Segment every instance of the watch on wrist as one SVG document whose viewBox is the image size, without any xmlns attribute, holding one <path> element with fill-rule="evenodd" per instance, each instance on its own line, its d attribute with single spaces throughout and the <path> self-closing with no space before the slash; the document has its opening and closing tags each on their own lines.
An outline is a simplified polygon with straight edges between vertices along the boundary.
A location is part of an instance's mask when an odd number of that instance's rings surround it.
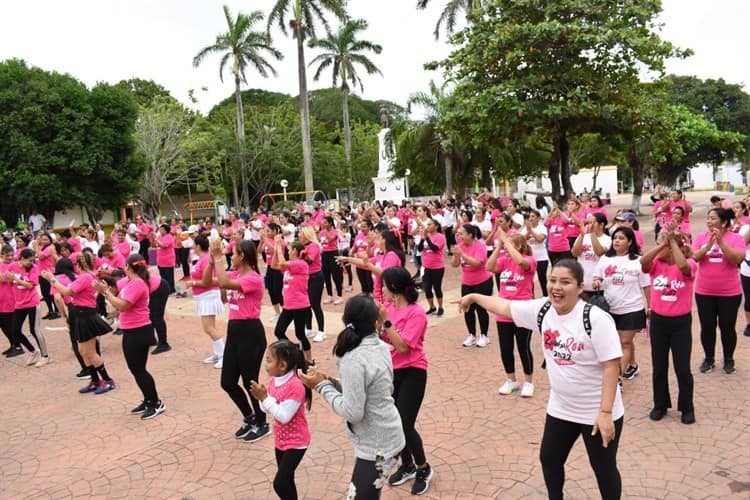
<svg viewBox="0 0 750 500">
<path fill-rule="evenodd" d="M 384 329 L 387 329 L 392 327 L 393 325 L 391 321 L 390 320 L 386 320 L 383 324 Z"/>
</svg>

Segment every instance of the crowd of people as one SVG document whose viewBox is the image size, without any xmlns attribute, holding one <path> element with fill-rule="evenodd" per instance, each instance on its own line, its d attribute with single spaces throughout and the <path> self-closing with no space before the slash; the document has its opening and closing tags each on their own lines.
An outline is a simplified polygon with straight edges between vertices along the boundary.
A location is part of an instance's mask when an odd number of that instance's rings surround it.
<svg viewBox="0 0 750 500">
<path fill-rule="evenodd" d="M 384 483 L 396 486 L 412 481 L 412 494 L 426 493 L 434 474 L 416 425 L 427 382 L 428 360 L 424 343 L 429 316 L 444 316 L 443 285 L 447 264 L 460 272 L 460 309 L 467 327 L 463 348 L 484 348 L 490 344 L 490 313 L 494 316 L 505 379 L 497 393 L 534 397 L 532 331 L 542 332 L 543 359 L 551 385 L 540 455 L 549 498 L 562 498 L 565 459 L 579 434 L 583 437 L 603 498 L 620 498 L 621 482 L 615 459 L 623 422 L 623 385 L 640 373 L 633 339 L 642 330 L 650 335 L 653 395 L 652 420 L 661 420 L 672 405 L 667 382 L 670 350 L 679 387 L 677 407 L 684 425 L 695 422 L 691 366 L 693 299 L 697 303 L 704 360 L 698 369 L 704 374 L 714 369 L 717 325 L 720 332 L 724 373 L 735 372 L 736 316 L 744 293 L 746 318 L 750 321 L 750 219 L 745 201 L 711 200 L 704 231 L 691 232 L 692 205 L 677 190 L 654 200 L 655 245 L 647 251 L 635 212 L 623 209 L 611 214 L 599 196 L 571 196 L 562 207 L 538 197 L 531 206 L 485 193 L 462 200 L 364 204 L 335 211 L 319 205 L 309 211 L 231 211 L 223 222 L 207 218 L 189 226 L 180 219 L 148 221 L 143 215 L 115 224 L 109 235 L 99 226 L 71 226 L 57 233 L 46 231 L 37 213 L 29 231 L 6 235 L 0 254 L 0 325 L 9 342 L 5 357 L 26 356 L 26 365 L 43 368 L 52 361 L 39 321 L 66 318 L 73 352 L 80 369 L 75 377 L 89 381 L 78 392 L 102 394 L 117 388 L 102 359 L 99 338 L 111 332 L 121 335 L 125 362 L 144 398 L 131 412 L 149 420 L 167 409 L 146 366 L 149 355 L 171 351 L 164 316 L 168 297 L 184 297 L 189 289 L 202 330 L 210 340 L 210 354 L 202 362 L 221 370 L 221 386 L 242 415 L 235 437 L 252 443 L 273 433 L 278 471 L 272 487 L 281 498 L 298 498 L 293 476 L 312 440 L 305 413 L 315 390 L 346 423 L 355 443 L 356 460 L 349 491 L 350 498 L 377 498 Z M 318 368 L 319 344 L 327 339 L 323 308 L 341 307 L 345 327 L 333 346 L 340 376 L 323 374 Z M 274 314 L 267 326 L 260 317 L 266 292 Z M 216 318 L 228 311 L 226 333 L 218 330 Z M 344 293 L 353 291 L 355 274 L 360 293 L 344 301 Z M 276 341 L 267 345 L 265 326 L 272 327 Z M 516 376 L 515 354 L 520 358 L 523 378 Z M 270 382 L 260 383 L 263 364 Z M 416 272 L 405 270 L 408 259 Z"/>
</svg>

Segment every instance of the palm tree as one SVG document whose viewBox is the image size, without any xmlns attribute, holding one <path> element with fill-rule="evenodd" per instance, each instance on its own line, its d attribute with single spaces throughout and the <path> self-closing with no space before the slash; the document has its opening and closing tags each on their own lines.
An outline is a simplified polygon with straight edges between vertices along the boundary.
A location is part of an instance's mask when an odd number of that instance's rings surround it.
<svg viewBox="0 0 750 500">
<path fill-rule="evenodd" d="M 436 163 L 441 155 L 444 163 L 446 186 L 445 184 L 446 198 L 453 195 L 453 161 L 457 154 L 457 147 L 455 141 L 442 130 L 440 123 L 448 109 L 448 95 L 443 87 L 438 87 L 434 81 L 430 81 L 429 92 L 418 92 L 411 95 L 407 102 L 408 111 L 411 112 L 411 107 L 415 105 L 422 107 L 426 112 L 426 118 L 408 133 L 419 134 L 417 142 L 422 145 L 419 149 L 432 149 L 435 153 Z"/>
<path fill-rule="evenodd" d="M 300 92 L 300 106 L 305 190 L 308 194 L 308 202 L 312 202 L 312 193 L 314 189 L 312 166 L 312 150 L 310 134 L 310 125 L 309 108 L 304 51 L 304 42 L 306 37 L 316 38 L 315 31 L 315 20 L 319 21 L 324 27 L 327 34 L 330 34 L 330 28 L 327 20 L 324 15 L 325 10 L 331 13 L 338 19 L 344 21 L 346 17 L 345 6 L 347 0 L 277 0 L 268 17 L 268 31 L 275 21 L 283 33 L 287 35 L 287 27 L 285 21 L 287 13 L 290 9 L 293 17 L 288 23 L 297 44 L 299 88 Z"/>
<path fill-rule="evenodd" d="M 268 54 L 277 60 L 281 60 L 284 56 L 271 45 L 271 36 L 265 31 L 252 31 L 255 24 L 262 21 L 264 17 L 262 11 L 254 11 L 248 15 L 238 12 L 234 20 L 231 15 L 229 9 L 225 4 L 223 9 L 227 24 L 228 31 L 217 36 L 214 44 L 200 50 L 193 60 L 193 66 L 198 67 L 206 56 L 216 53 L 222 54 L 219 70 L 222 83 L 225 66 L 231 61 L 235 85 L 236 113 L 236 131 L 239 151 L 240 171 L 242 186 L 242 205 L 247 205 L 249 196 L 246 179 L 244 151 L 245 135 L 244 113 L 240 87 L 241 83 L 247 84 L 245 71 L 249 67 L 253 67 L 262 77 L 267 78 L 269 74 L 277 75 L 276 70 L 266 58 L 263 53 Z"/>
<path fill-rule="evenodd" d="M 445 26 L 446 34 L 450 34 L 454 32 L 459 12 L 464 10 L 467 20 L 472 12 L 482 7 L 486 0 L 449 0 L 443 10 L 435 28 L 434 35 L 438 40 L 441 26 L 445 21 Z M 417 4 L 417 8 L 421 10 L 426 8 L 431 0 L 418 0 Z"/>
<path fill-rule="evenodd" d="M 367 29 L 368 23 L 364 20 L 349 20 L 340 27 L 338 33 L 323 39 L 311 40 L 309 47 L 322 49 L 325 51 L 313 59 L 309 65 L 319 64 L 313 79 L 317 81 L 325 69 L 332 66 L 332 84 L 336 87 L 338 79 L 341 78 L 341 89 L 344 97 L 342 101 L 345 156 L 348 167 L 348 195 L 351 202 L 353 194 L 352 189 L 351 134 L 349 115 L 348 100 L 350 90 L 349 82 L 363 90 L 363 84 L 355 66 L 360 64 L 368 74 L 383 74 L 363 52 L 370 51 L 380 55 L 382 50 L 381 46 L 365 40 L 357 40 L 357 33 Z"/>
</svg>

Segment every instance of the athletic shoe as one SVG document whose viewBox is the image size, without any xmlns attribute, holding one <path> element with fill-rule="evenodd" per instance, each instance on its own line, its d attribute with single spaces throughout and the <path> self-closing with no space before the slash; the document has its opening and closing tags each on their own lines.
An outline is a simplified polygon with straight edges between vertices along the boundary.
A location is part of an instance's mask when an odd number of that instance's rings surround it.
<svg viewBox="0 0 750 500">
<path fill-rule="evenodd" d="M 97 390 L 98 386 L 97 382 L 91 381 L 88 385 L 83 387 L 79 389 L 79 393 L 83 394 L 87 393 L 94 392 Z"/>
<path fill-rule="evenodd" d="M 515 392 L 520 390 L 520 387 L 517 381 L 506 380 L 504 384 L 498 388 L 498 393 L 501 395 L 509 395 Z"/>
<path fill-rule="evenodd" d="M 714 368 L 715 365 L 713 360 L 706 358 L 703 362 L 699 368 L 700 373 L 706 373 L 711 372 Z"/>
<path fill-rule="evenodd" d="M 308 339 L 311 339 L 315 337 L 317 332 L 313 331 L 315 330 L 305 328 L 305 334 Z"/>
<path fill-rule="evenodd" d="M 437 311 L 437 309 L 433 307 L 430 307 L 430 308 L 426 310 L 426 315 L 432 315 L 436 313 Z"/>
<path fill-rule="evenodd" d="M 444 312 L 444 310 L 441 306 L 439 309 L 438 307 L 436 314 L 438 317 L 443 316 Z"/>
<path fill-rule="evenodd" d="M 426 464 L 425 468 L 417 469 L 414 483 L 412 486 L 411 493 L 414 495 L 419 495 L 423 494 L 428 490 L 430 482 L 433 476 L 433 471 L 430 465 Z"/>
<path fill-rule="evenodd" d="M 276 324 L 280 316 L 280 314 L 276 313 L 272 316 L 271 321 L 271 323 L 274 324 Z"/>
<path fill-rule="evenodd" d="M 490 342 L 489 336 L 487 335 L 480 335 L 476 342 L 476 347 L 482 348 L 487 346 Z"/>
<path fill-rule="evenodd" d="M 102 394 L 107 392 L 116 388 L 116 384 L 115 384 L 114 380 L 104 381 L 105 380 L 100 380 L 94 392 L 96 394 Z"/>
<path fill-rule="evenodd" d="M 686 412 L 682 412 L 681 418 L 681 422 L 684 424 L 689 425 L 695 423 L 695 419 L 694 412 L 692 411 L 684 411 Z"/>
<path fill-rule="evenodd" d="M 76 374 L 76 378 L 82 380 L 91 378 L 91 374 L 86 369 L 82 369 L 79 373 Z"/>
<path fill-rule="evenodd" d="M 639 368 L 638 364 L 633 365 L 629 364 L 622 377 L 626 380 L 632 380 L 639 372 Z"/>
<path fill-rule="evenodd" d="M 650 411 L 649 416 L 649 418 L 654 421 L 658 421 L 662 419 L 667 413 L 667 410 L 662 408 L 654 408 Z"/>
<path fill-rule="evenodd" d="M 533 384 L 529 382 L 525 382 L 522 387 L 521 391 L 520 396 L 524 398 L 528 398 L 533 397 L 534 393 L 534 386 Z"/>
<path fill-rule="evenodd" d="M 393 486 L 397 486 L 403 484 L 408 481 L 416 477 L 416 467 L 413 463 L 408 465 L 401 465 L 388 479 L 389 485 Z"/>
<path fill-rule="evenodd" d="M 158 354 L 170 351 L 172 349 L 170 345 L 168 343 L 164 343 L 162 344 L 158 344 L 155 349 L 150 353 L 152 354 Z"/>
<path fill-rule="evenodd" d="M 146 420 L 154 418 L 165 410 L 165 404 L 160 400 L 154 405 L 149 405 L 144 412 L 141 417 L 142 420 Z"/>
<path fill-rule="evenodd" d="M 213 365 L 215 369 L 222 369 L 223 367 L 223 356 L 219 358 L 218 358 L 217 362 Z"/>
<path fill-rule="evenodd" d="M 51 314 L 52 314 L 51 312 L 47 314 L 40 319 L 44 320 L 48 320 L 51 319 Z"/>
<path fill-rule="evenodd" d="M 318 331 L 313 338 L 313 342 L 322 342 L 326 340 L 326 335 L 324 331 Z"/>
<path fill-rule="evenodd" d="M 333 297 L 331 296 L 327 296 L 326 299 L 324 299 L 322 303 L 325 304 L 331 304 L 333 301 Z"/>
<path fill-rule="evenodd" d="M 212 354 L 212 355 L 208 357 L 203 360 L 203 364 L 216 364 L 219 360 L 219 356 L 215 355 L 217 354 Z"/>
<path fill-rule="evenodd" d="M 235 437 L 238 439 L 242 439 L 248 435 L 249 433 L 257 428 L 254 422 L 254 416 L 250 416 L 252 417 L 247 417 L 243 418 L 243 422 L 241 426 L 235 433 Z"/>
<path fill-rule="evenodd" d="M 264 423 L 257 426 L 249 433 L 242 439 L 246 442 L 254 442 L 259 440 L 269 435 L 270 435 L 270 429 L 268 423 Z"/>
<path fill-rule="evenodd" d="M 52 362 L 51 358 L 48 356 L 46 357 L 42 357 L 33 365 L 38 368 L 42 367 Z"/>
<path fill-rule="evenodd" d="M 24 350 L 19 346 L 14 348 L 7 354 L 6 355 L 7 358 L 9 358 L 17 356 L 24 354 Z"/>
<path fill-rule="evenodd" d="M 114 335 L 122 335 L 123 333 L 122 329 L 121 328 L 117 328 L 111 333 Z"/>
<path fill-rule="evenodd" d="M 130 413 L 134 415 L 139 414 L 141 414 L 145 412 L 147 408 L 147 403 L 143 400 L 139 405 L 131 409 Z"/>
<path fill-rule="evenodd" d="M 469 334 L 466 338 L 462 345 L 467 348 L 476 345 L 477 341 L 476 336 Z"/>
<path fill-rule="evenodd" d="M 723 370 L 724 370 L 726 374 L 731 374 L 735 372 L 736 371 L 735 364 L 734 360 L 726 360 L 724 361 Z"/>
<path fill-rule="evenodd" d="M 62 317 L 60 313 L 56 312 L 53 312 L 49 314 L 49 318 L 48 319 L 52 320 L 61 318 Z"/>
<path fill-rule="evenodd" d="M 40 358 L 40 354 L 39 350 L 36 350 L 28 355 L 26 362 L 26 366 L 30 366 L 35 364 Z"/>
<path fill-rule="evenodd" d="M 13 350 L 13 346 L 10 346 L 9 348 L 2 352 L 2 355 L 6 356 Z"/>
<path fill-rule="evenodd" d="M 333 303 L 334 305 L 338 305 L 343 304 L 343 298 L 339 296 L 340 297 L 336 297 Z"/>
</svg>

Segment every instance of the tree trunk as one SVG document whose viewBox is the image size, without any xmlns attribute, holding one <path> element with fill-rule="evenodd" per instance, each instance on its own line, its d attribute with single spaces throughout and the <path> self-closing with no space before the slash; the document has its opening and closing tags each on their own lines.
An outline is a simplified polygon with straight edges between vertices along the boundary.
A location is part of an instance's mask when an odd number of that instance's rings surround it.
<svg viewBox="0 0 750 500">
<path fill-rule="evenodd" d="M 345 81 L 342 86 L 343 100 L 342 104 L 343 116 L 344 146 L 346 163 L 347 161 L 348 175 L 347 183 L 348 189 L 348 195 L 349 203 L 351 204 L 353 200 L 353 190 L 352 186 L 353 170 L 351 159 L 351 135 L 349 111 L 348 104 L 349 88 Z"/>
<path fill-rule="evenodd" d="M 555 141 L 552 153 L 550 156 L 548 169 L 551 182 L 551 195 L 552 199 L 557 201 L 559 206 L 564 206 L 564 202 L 565 198 L 560 195 L 561 191 L 560 174 L 560 160 L 559 162 L 560 155 L 557 141 Z"/>
<path fill-rule="evenodd" d="M 559 146 L 559 153 L 560 175 L 562 181 L 563 193 L 563 200 L 567 199 L 570 194 L 573 190 L 570 175 L 570 165 L 569 161 L 570 157 L 570 148 L 565 132 L 561 132 L 558 138 Z"/>
<path fill-rule="evenodd" d="M 644 164 L 642 159 L 637 153 L 635 145 L 629 145 L 627 155 L 627 160 L 632 172 L 633 178 L 633 194 L 631 204 L 631 209 L 640 214 L 640 206 L 643 188 L 643 182 Z"/>
<path fill-rule="evenodd" d="M 238 73 L 235 73 L 235 88 L 236 110 L 236 133 L 238 144 L 238 153 L 240 172 L 242 199 L 242 203 L 247 204 L 246 200 L 248 197 L 248 191 L 246 176 L 245 153 L 245 137 L 244 114 L 240 85 L 240 77 Z M 241 207 L 237 205 L 235 207 L 239 210 Z M 237 203 L 239 199 L 234 202 Z"/>
<path fill-rule="evenodd" d="M 450 198 L 452 196 L 454 187 L 453 186 L 453 160 L 452 151 L 443 151 L 444 162 L 445 176 L 445 186 L 446 198 Z"/>
<path fill-rule="evenodd" d="M 313 177 L 312 148 L 311 144 L 309 107 L 307 86 L 306 79 L 306 70 L 304 54 L 304 30 L 300 21 L 297 21 L 295 28 L 295 36 L 297 41 L 298 63 L 298 72 L 300 95 L 300 105 L 303 159 L 304 187 L 307 192 L 307 203 L 312 204 L 314 186 Z"/>
</svg>

